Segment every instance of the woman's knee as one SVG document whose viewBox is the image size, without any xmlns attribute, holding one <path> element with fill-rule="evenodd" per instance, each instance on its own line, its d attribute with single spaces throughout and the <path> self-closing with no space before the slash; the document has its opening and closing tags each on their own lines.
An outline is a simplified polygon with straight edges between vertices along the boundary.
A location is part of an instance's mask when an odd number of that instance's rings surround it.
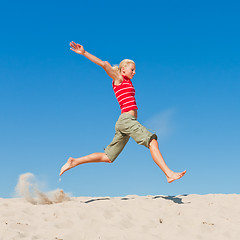
<svg viewBox="0 0 240 240">
<path fill-rule="evenodd" d="M 112 162 L 108 157 L 105 152 L 104 154 L 103 152 L 102 160 L 103 162 L 112 163 Z"/>
<path fill-rule="evenodd" d="M 158 143 L 156 139 L 152 139 L 149 144 L 149 149 L 156 148 L 158 148 Z"/>
</svg>

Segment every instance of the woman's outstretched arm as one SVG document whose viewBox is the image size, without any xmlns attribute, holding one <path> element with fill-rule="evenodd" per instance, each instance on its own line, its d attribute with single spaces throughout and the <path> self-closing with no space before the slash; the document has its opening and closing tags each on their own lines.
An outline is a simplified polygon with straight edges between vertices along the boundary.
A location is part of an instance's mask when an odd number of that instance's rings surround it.
<svg viewBox="0 0 240 240">
<path fill-rule="evenodd" d="M 113 80 L 117 80 L 122 77 L 121 76 L 120 73 L 116 72 L 112 67 L 107 61 L 103 61 L 95 56 L 91 54 L 86 51 L 85 50 L 82 45 L 76 43 L 72 41 L 71 43 L 70 41 L 71 50 L 86 57 L 87 58 L 91 61 L 98 65 L 102 67 L 106 72 Z"/>
</svg>

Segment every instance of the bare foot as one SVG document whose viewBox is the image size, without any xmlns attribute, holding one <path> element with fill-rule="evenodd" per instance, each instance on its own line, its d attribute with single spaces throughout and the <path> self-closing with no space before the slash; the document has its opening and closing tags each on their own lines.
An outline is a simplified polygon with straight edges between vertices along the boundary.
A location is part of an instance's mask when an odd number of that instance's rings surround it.
<svg viewBox="0 0 240 240">
<path fill-rule="evenodd" d="M 173 173 L 169 178 L 167 175 L 167 179 L 168 183 L 170 183 L 176 180 L 181 178 L 185 175 L 186 171 L 186 170 L 180 173 L 177 173 L 173 172 Z"/>
<path fill-rule="evenodd" d="M 72 168 L 73 166 L 74 168 L 73 164 L 74 158 L 70 157 L 66 163 L 62 166 L 59 176 L 60 176 L 66 171 Z"/>
</svg>

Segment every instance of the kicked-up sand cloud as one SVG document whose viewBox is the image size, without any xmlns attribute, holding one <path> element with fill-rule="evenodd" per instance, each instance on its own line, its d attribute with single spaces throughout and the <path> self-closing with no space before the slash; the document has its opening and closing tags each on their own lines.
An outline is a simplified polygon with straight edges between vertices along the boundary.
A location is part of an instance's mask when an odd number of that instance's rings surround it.
<svg viewBox="0 0 240 240">
<path fill-rule="evenodd" d="M 25 198 L 27 201 L 35 205 L 42 204 L 48 204 L 59 203 L 70 200 L 70 197 L 61 189 L 57 189 L 53 191 L 46 193 L 40 191 L 34 175 L 31 173 L 26 173 L 21 175 L 20 174 L 18 182 L 15 188 L 16 193 L 21 197 Z"/>
</svg>

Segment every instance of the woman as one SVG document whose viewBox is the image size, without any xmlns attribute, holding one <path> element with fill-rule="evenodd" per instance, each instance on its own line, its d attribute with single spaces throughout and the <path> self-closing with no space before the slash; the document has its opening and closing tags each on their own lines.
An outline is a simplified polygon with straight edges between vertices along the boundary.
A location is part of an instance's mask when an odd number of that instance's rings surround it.
<svg viewBox="0 0 240 240">
<path fill-rule="evenodd" d="M 162 156 L 158 146 L 157 136 L 149 131 L 137 121 L 137 107 L 135 99 L 135 90 L 131 81 L 135 74 L 135 64 L 132 60 L 126 59 L 121 62 L 119 66 L 112 67 L 107 61 L 103 61 L 84 50 L 82 45 L 70 42 L 71 50 L 86 57 L 91 61 L 102 67 L 112 79 L 112 83 L 113 89 L 121 109 L 121 114 L 115 126 L 115 135 L 111 143 L 106 148 L 103 153 L 95 153 L 79 158 L 72 158 L 71 156 L 61 169 L 60 176 L 66 171 L 76 166 L 84 163 L 101 162 L 112 163 L 117 157 L 123 149 L 131 136 L 137 143 L 145 146 L 150 149 L 151 155 L 156 164 L 159 166 L 166 176 L 168 183 L 172 182 L 183 177 L 187 170 L 179 173 L 174 172 L 168 168 Z"/>
</svg>

